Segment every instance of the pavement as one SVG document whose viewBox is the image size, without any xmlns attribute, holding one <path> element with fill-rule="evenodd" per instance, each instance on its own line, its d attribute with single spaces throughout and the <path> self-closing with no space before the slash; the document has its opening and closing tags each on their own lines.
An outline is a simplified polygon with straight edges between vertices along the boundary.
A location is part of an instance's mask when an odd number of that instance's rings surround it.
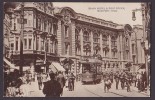
<svg viewBox="0 0 155 100">
<path fill-rule="evenodd" d="M 115 81 L 112 85 L 110 91 L 109 89 L 109 93 L 104 93 L 104 82 L 99 83 L 101 84 L 91 85 L 81 85 L 83 84 L 79 81 L 77 82 L 75 82 L 75 87 L 74 91 L 68 91 L 68 88 L 64 87 L 63 93 L 62 97 L 150 97 L 149 93 L 142 92 L 138 92 L 138 89 L 135 87 L 131 86 L 131 92 L 127 92 L 126 87 L 123 91 L 120 86 L 119 84 L 119 89 L 117 90 L 116 91 L 115 84 L 116 86 Z M 29 84 L 30 92 L 30 97 L 45 97 L 45 96 L 42 92 L 42 90 L 39 90 L 38 85 L 38 83 L 36 82 L 32 82 L 30 86 Z"/>
</svg>

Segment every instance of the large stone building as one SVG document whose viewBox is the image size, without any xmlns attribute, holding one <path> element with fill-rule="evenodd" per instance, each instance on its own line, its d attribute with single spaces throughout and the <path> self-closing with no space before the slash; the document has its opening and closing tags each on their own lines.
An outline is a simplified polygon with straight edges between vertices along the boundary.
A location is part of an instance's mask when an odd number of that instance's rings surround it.
<svg viewBox="0 0 155 100">
<path fill-rule="evenodd" d="M 32 64 L 34 65 L 36 70 L 41 69 L 43 65 L 38 62 L 43 63 L 44 61 L 50 63 L 56 61 L 63 65 L 66 70 L 71 70 L 77 75 L 80 71 L 83 66 L 89 63 L 96 63 L 96 66 L 100 66 L 98 70 L 103 71 L 112 71 L 121 70 L 131 65 L 132 60 L 131 45 L 131 33 L 132 29 L 130 25 L 122 25 L 109 21 L 105 21 L 105 20 L 86 15 L 76 12 L 72 8 L 66 7 L 58 8 L 53 6 L 53 4 L 49 2 L 24 2 L 24 39 L 23 43 L 24 63 L 25 66 L 29 66 Z M 12 51 L 12 57 L 13 61 L 17 66 L 19 61 L 20 41 L 20 33 L 21 29 L 20 18 L 20 5 L 15 8 L 14 17 L 11 22 L 12 22 L 12 27 L 10 39 L 10 51 Z"/>
<path fill-rule="evenodd" d="M 145 54 L 144 47 L 142 45 L 144 33 L 143 26 L 141 25 L 134 25 L 133 28 L 133 33 L 131 35 L 132 51 L 132 56 L 133 64 L 132 68 L 131 68 L 133 72 L 136 72 L 140 70 L 140 69 L 144 69 L 145 71 Z M 148 51 L 148 56 L 147 63 L 148 61 L 148 66 L 150 66 L 150 54 Z M 147 44 L 149 42 L 151 42 L 147 40 Z M 149 48 L 148 48 L 149 50 L 151 49 Z"/>
</svg>

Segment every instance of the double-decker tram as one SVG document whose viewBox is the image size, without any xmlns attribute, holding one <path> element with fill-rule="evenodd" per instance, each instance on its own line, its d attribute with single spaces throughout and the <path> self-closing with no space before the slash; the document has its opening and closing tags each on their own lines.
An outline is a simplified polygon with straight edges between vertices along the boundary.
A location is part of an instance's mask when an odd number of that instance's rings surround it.
<svg viewBox="0 0 155 100">
<path fill-rule="evenodd" d="M 99 63 L 92 62 L 94 63 L 90 62 L 92 63 L 88 62 L 90 63 L 82 63 L 82 78 L 81 76 L 82 79 L 81 80 L 83 84 L 88 83 L 94 83 L 92 84 L 100 83 L 102 78 L 101 64 Z"/>
</svg>

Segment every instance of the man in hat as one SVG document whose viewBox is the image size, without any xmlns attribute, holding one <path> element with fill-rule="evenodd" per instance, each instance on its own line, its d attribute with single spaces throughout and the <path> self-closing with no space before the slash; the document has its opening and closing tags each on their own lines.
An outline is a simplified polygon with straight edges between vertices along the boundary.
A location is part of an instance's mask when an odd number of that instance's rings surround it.
<svg viewBox="0 0 155 100">
<path fill-rule="evenodd" d="M 61 97 L 63 93 L 63 89 L 65 85 L 65 78 L 62 72 L 60 71 L 59 70 L 57 77 L 57 81 L 60 83 L 61 87 Z"/>
<path fill-rule="evenodd" d="M 61 86 L 59 82 L 55 80 L 56 74 L 52 72 L 49 73 L 50 79 L 50 80 L 46 82 L 44 82 L 44 84 L 43 93 L 44 93 L 46 97 L 60 97 L 61 91 Z"/>
</svg>

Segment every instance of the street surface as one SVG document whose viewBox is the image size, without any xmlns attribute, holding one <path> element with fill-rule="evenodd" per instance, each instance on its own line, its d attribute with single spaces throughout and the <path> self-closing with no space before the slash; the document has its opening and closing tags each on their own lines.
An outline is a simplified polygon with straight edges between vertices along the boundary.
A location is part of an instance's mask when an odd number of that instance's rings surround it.
<svg viewBox="0 0 155 100">
<path fill-rule="evenodd" d="M 108 93 L 105 93 L 104 90 L 104 83 L 102 82 L 99 84 L 86 84 L 84 85 L 80 82 L 75 82 L 75 90 L 73 91 L 68 91 L 68 88 L 64 87 L 64 89 L 62 97 L 149 97 L 149 95 L 145 93 L 139 93 L 137 89 L 133 87 L 131 87 L 131 92 L 127 92 L 126 87 L 123 91 L 120 87 L 120 85 L 118 90 L 115 89 L 115 84 L 114 82 L 111 88 Z M 42 90 L 40 90 L 39 91 L 37 82 L 33 82 L 30 86 L 31 93 L 30 97 L 44 97 L 44 93 L 43 95 Z"/>
</svg>

